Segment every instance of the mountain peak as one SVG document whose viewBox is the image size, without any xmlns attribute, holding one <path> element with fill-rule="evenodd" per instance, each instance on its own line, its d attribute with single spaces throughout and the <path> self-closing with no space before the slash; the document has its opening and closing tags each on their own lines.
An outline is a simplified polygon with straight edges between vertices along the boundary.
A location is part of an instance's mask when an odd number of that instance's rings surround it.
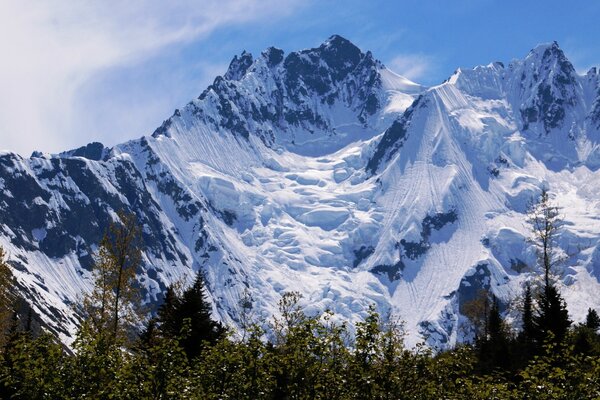
<svg viewBox="0 0 600 400">
<path fill-rule="evenodd" d="M 227 71 L 224 76 L 225 79 L 232 80 L 238 80 L 242 78 L 248 69 L 252 64 L 254 60 L 252 54 L 247 52 L 244 50 L 239 56 L 235 55 L 229 66 Z"/>
<path fill-rule="evenodd" d="M 284 57 L 284 51 L 281 49 L 274 47 L 269 47 L 261 53 L 262 57 L 266 59 L 267 65 L 271 68 L 277 65 L 283 61 Z"/>
<path fill-rule="evenodd" d="M 361 62 L 365 55 L 358 47 L 348 40 L 338 35 L 333 35 L 328 39 L 318 48 L 312 50 L 318 52 L 319 56 L 332 68 L 340 72 L 348 72 L 356 67 Z"/>
<path fill-rule="evenodd" d="M 541 122 L 546 135 L 553 129 L 562 127 L 567 113 L 565 107 L 574 107 L 579 100 L 576 71 L 561 49 L 556 41 L 555 42 L 538 45 L 528 53 L 522 64 L 524 69 L 520 78 L 520 83 L 525 95 L 521 110 L 524 122 L 523 126 L 526 131 L 532 124 Z"/>
<path fill-rule="evenodd" d="M 556 41 L 551 42 L 553 43 L 548 43 L 540 44 L 530 51 L 525 60 L 530 61 L 537 61 L 540 65 L 558 64 L 558 66 L 566 72 L 575 72 L 574 68 Z"/>
<path fill-rule="evenodd" d="M 339 35 L 335 34 L 331 36 L 319 47 L 324 48 L 337 48 L 352 47 L 359 50 L 360 51 L 356 45 L 355 45 L 349 40 Z"/>
</svg>

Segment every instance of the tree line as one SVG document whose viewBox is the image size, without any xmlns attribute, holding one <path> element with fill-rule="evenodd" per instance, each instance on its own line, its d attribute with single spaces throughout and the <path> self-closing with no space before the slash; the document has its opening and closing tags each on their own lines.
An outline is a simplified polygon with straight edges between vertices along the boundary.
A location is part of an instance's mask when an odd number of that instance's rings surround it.
<svg viewBox="0 0 600 400">
<path fill-rule="evenodd" d="M 73 348 L 65 348 L 50 332 L 34 333 L 15 311 L 14 280 L 0 248 L 0 398 L 5 399 L 573 399 L 600 398 L 600 318 L 595 310 L 590 309 L 584 323 L 575 324 L 571 321 L 555 275 L 555 268 L 562 259 L 555 242 L 561 225 L 558 208 L 552 205 L 546 190 L 529 214 L 541 272 L 539 282 L 528 283 L 519 302 L 520 320 L 510 325 L 504 318 L 499 301 L 490 293 L 484 292 L 467 307 L 474 335 L 472 343 L 460 344 L 450 350 L 436 353 L 422 344 L 410 349 L 405 346 L 402 323 L 392 318 L 382 318 L 372 307 L 363 322 L 351 326 L 335 322 L 335 316 L 329 311 L 316 315 L 306 315 L 300 306 L 301 296 L 297 293 L 286 293 L 281 297 L 278 316 L 272 318 L 265 331 L 263 325 L 247 321 L 241 338 L 212 318 L 203 276 L 199 272 L 191 285 L 174 284 L 166 289 L 163 302 L 153 318 L 146 318 L 134 276 L 141 263 L 140 231 L 134 215 L 120 213 L 118 222 L 111 224 L 97 252 L 93 288 L 78 305 L 77 314 L 83 317 Z M 251 309 L 251 303 L 244 299 L 244 309 Z"/>
</svg>

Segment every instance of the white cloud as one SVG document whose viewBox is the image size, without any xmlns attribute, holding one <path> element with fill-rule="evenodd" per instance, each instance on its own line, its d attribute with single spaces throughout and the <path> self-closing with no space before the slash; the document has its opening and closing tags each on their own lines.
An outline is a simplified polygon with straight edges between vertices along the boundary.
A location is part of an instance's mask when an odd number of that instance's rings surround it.
<svg viewBox="0 0 600 400">
<path fill-rule="evenodd" d="M 409 79 L 417 82 L 421 79 L 427 77 L 427 75 L 432 73 L 434 68 L 434 61 L 431 56 L 420 54 L 399 54 L 390 61 L 385 64 L 391 70 Z"/>
<path fill-rule="evenodd" d="M 75 144 L 81 144 L 84 133 L 73 131 L 79 116 L 74 112 L 84 112 L 79 96 L 80 89 L 104 71 L 141 62 L 156 54 L 167 47 L 201 39 L 220 27 L 285 15 L 291 12 L 296 1 L 282 8 L 276 0 L 219 0 L 187 1 L 138 0 L 128 1 L 104 0 L 100 1 L 40 0 L 0 1 L 0 47 L 2 54 L 0 65 L 0 149 L 8 149 L 26 154 L 35 148 L 54 152 Z"/>
</svg>

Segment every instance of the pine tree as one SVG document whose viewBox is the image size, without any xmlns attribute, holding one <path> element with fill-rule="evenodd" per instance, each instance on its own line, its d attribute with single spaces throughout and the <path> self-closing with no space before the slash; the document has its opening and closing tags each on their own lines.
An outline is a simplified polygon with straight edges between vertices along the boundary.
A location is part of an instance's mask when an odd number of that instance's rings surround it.
<svg viewBox="0 0 600 400">
<path fill-rule="evenodd" d="M 225 328 L 211 317 L 211 306 L 206 298 L 204 277 L 198 273 L 193 284 L 180 295 L 177 294 L 177 290 L 172 286 L 167 289 L 164 302 L 159 309 L 157 319 L 159 323 L 161 333 L 167 338 L 178 338 L 181 346 L 190 359 L 197 357 L 200 353 L 203 341 L 213 344 L 224 335 Z"/>
<path fill-rule="evenodd" d="M 490 372 L 497 369 L 506 370 L 510 367 L 511 361 L 509 348 L 510 340 L 507 327 L 501 315 L 498 301 L 496 297 L 492 295 L 491 305 L 489 311 L 487 322 L 487 335 L 478 341 L 479 357 L 479 366 L 483 372 Z"/>
<path fill-rule="evenodd" d="M 204 279 L 201 273 L 198 273 L 192 286 L 183 293 L 182 298 L 177 310 L 178 317 L 182 324 L 189 320 L 189 333 L 181 338 L 181 345 L 188 356 L 191 360 L 200 353 L 202 342 L 206 341 L 212 344 L 216 342 L 224 333 L 224 329 L 221 324 L 211 318 L 211 306 L 208 302 L 206 296 Z"/>
<path fill-rule="evenodd" d="M 531 285 L 527 283 L 524 291 L 523 302 L 523 307 L 521 321 L 522 328 L 518 336 L 519 353 L 518 357 L 522 365 L 526 364 L 536 352 L 536 339 L 538 336 L 536 328 L 533 319 L 534 315 L 533 304 L 533 299 Z"/>
<path fill-rule="evenodd" d="M 157 320 L 159 321 L 159 329 L 164 336 L 172 338 L 179 337 L 181 333 L 182 324 L 177 315 L 178 310 L 180 306 L 181 300 L 174 285 L 170 285 L 165 292 L 163 303 L 158 310 Z"/>
<path fill-rule="evenodd" d="M 576 326 L 573 333 L 574 348 L 575 354 L 594 355 L 600 355 L 600 336 L 598 333 L 598 328 L 600 328 L 600 319 L 597 313 L 594 309 L 589 308 L 588 311 L 585 322 Z"/>
<path fill-rule="evenodd" d="M 538 202 L 530 208 L 529 221 L 532 225 L 534 235 L 533 241 L 538 250 L 538 258 L 544 272 L 543 286 L 538 295 L 537 304 L 537 312 L 532 319 L 535 327 L 538 345 L 551 338 L 556 343 L 562 343 L 564 338 L 571 323 L 569 319 L 565 303 L 556 284 L 552 279 L 554 267 L 562 261 L 557 249 L 557 237 L 562 221 L 559 216 L 558 208 L 551 203 L 548 191 L 543 189 Z"/>
<path fill-rule="evenodd" d="M 597 313 L 596 310 L 589 308 L 586 317 L 585 326 L 595 332 L 597 332 L 600 327 L 600 318 Z"/>
</svg>

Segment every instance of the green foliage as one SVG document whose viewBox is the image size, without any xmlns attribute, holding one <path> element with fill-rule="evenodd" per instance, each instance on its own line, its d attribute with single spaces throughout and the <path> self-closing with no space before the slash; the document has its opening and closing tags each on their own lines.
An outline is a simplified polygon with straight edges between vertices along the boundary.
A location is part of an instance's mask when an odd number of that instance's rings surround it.
<svg viewBox="0 0 600 400">
<path fill-rule="evenodd" d="M 193 381 L 191 377 L 191 371 L 185 353 L 176 339 L 164 338 L 156 338 L 151 344 L 138 348 L 133 354 L 129 354 L 117 377 L 115 391 L 122 399 L 174 399 L 185 399 L 190 398 Z"/>
<path fill-rule="evenodd" d="M 19 334 L 14 337 L 6 351 L 2 360 L 1 381 L 2 387 L 0 391 L 2 398 L 25 399 L 44 399 L 69 398 L 65 388 L 69 380 L 69 359 L 64 352 L 61 346 L 49 335 L 45 334 L 34 340 L 28 334 Z"/>
<path fill-rule="evenodd" d="M 330 312 L 308 316 L 301 311 L 299 295 L 292 293 L 284 296 L 280 304 L 280 316 L 272 321 L 272 340 L 266 340 L 265 332 L 255 325 L 248 328 L 248 334 L 242 341 L 230 335 L 212 343 L 206 341 L 198 356 L 190 360 L 179 340 L 162 334 L 155 321 L 151 321 L 134 346 L 128 349 L 118 346 L 87 324 L 82 325 L 71 355 L 47 334 L 35 338 L 25 333 L 12 334 L 10 345 L 0 361 L 0 397 L 20 399 L 323 399 L 586 399 L 600 397 L 600 356 L 597 350 L 599 335 L 583 323 L 569 331 L 560 343 L 550 337 L 537 355 L 517 370 L 502 366 L 494 352 L 482 352 L 481 348 L 464 345 L 436 355 L 422 345 L 410 350 L 404 347 L 402 325 L 390 318 L 383 319 L 372 308 L 364 321 L 355 324 L 353 340 L 346 325 L 335 323 L 335 315 Z M 484 342 L 490 345 L 504 340 L 510 356 L 520 346 L 518 340 L 510 340 L 496 304 L 492 303 L 488 317 L 488 333 Z M 584 353 L 576 348 L 582 334 L 591 344 Z M 497 361 L 482 369 L 482 356 Z M 181 330 L 190 331 L 189 318 Z"/>
<path fill-rule="evenodd" d="M 267 399 L 275 386 L 275 379 L 273 374 L 272 359 L 264 342 L 258 337 L 262 334 L 258 328 L 250 335 L 247 342 L 237 342 L 228 338 L 222 339 L 210 348 L 205 348 L 202 357 L 202 362 L 197 363 L 194 368 L 194 375 L 196 379 L 195 394 L 197 398 L 208 399 Z"/>
</svg>

